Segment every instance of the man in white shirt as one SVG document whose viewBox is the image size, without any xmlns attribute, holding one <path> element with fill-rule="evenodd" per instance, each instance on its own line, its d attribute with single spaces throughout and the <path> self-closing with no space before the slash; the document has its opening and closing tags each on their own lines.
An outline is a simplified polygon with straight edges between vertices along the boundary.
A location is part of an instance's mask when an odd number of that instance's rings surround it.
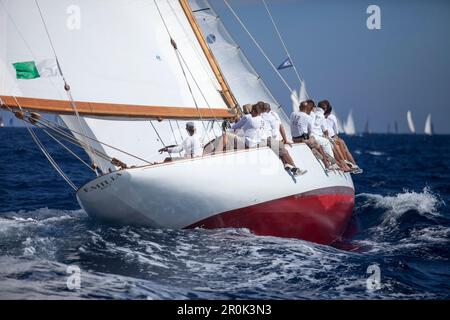
<svg viewBox="0 0 450 320">
<path fill-rule="evenodd" d="M 240 119 L 231 126 L 231 130 L 232 130 L 239 135 L 237 136 L 243 136 L 243 131 L 241 130 L 247 121 L 248 120 L 252 117 L 251 112 L 252 106 L 251 104 L 247 104 L 243 106 L 243 114 Z"/>
<path fill-rule="evenodd" d="M 330 142 L 326 137 L 328 134 L 325 116 L 324 115 L 324 110 L 320 108 L 316 108 L 314 102 L 311 100 L 307 100 L 308 104 L 311 110 L 309 114 L 310 114 L 313 120 L 312 125 L 312 130 L 311 134 L 315 139 L 322 147 L 326 153 L 330 156 L 334 158 L 333 148 Z"/>
<path fill-rule="evenodd" d="M 307 101 L 303 101 L 300 105 L 299 111 L 293 112 L 290 117 L 291 123 L 291 129 L 293 141 L 295 143 L 305 143 L 312 149 L 317 151 L 320 155 L 326 168 L 329 169 L 330 166 L 327 155 L 322 147 L 316 140 L 312 135 L 313 125 L 313 118 L 309 115 L 310 111 L 309 105 Z"/>
<path fill-rule="evenodd" d="M 278 115 L 271 110 L 270 104 L 262 102 L 258 102 L 263 110 L 262 117 L 265 122 L 265 133 L 264 135 L 268 145 L 280 158 L 283 163 L 286 170 L 292 172 L 292 174 L 296 176 L 305 174 L 308 170 L 302 170 L 297 167 L 285 146 L 285 144 L 292 145 L 287 139 L 285 134 L 285 130 Z"/>
<path fill-rule="evenodd" d="M 188 159 L 198 157 L 202 157 L 203 153 L 203 145 L 200 136 L 196 132 L 195 124 L 192 122 L 188 122 L 186 125 L 186 130 L 188 135 L 183 141 L 181 145 L 175 146 L 167 146 L 159 150 L 160 153 L 164 152 L 168 152 L 170 154 L 179 153 L 184 152 L 184 158 Z"/>
<path fill-rule="evenodd" d="M 339 149 L 345 162 L 354 169 L 354 173 L 362 173 L 362 171 L 356 163 L 345 142 L 345 141 L 338 136 L 339 132 L 338 122 L 336 116 L 330 112 L 332 112 L 332 107 L 328 100 L 324 100 L 319 102 L 318 106 L 325 110 L 325 116 L 327 123 L 328 130 L 329 136 L 335 144 L 337 149 Z"/>
<path fill-rule="evenodd" d="M 260 107 L 256 105 L 252 105 L 250 114 L 242 116 L 240 120 L 237 123 L 233 124 L 229 130 L 224 132 L 221 139 L 216 139 L 214 146 L 214 150 L 218 151 L 222 151 L 253 148 L 257 147 L 261 141 L 262 137 L 264 136 L 265 126 L 265 121 L 262 119 Z"/>
</svg>

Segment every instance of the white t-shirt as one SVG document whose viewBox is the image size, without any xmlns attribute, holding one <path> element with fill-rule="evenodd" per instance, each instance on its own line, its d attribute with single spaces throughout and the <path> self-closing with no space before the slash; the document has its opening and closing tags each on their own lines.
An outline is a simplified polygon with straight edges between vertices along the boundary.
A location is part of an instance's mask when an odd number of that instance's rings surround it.
<svg viewBox="0 0 450 320">
<path fill-rule="evenodd" d="M 264 130 L 262 138 L 265 139 L 269 138 L 276 139 L 278 138 L 277 131 L 279 134 L 279 127 L 280 123 L 277 122 L 277 120 L 270 112 L 268 113 L 264 112 L 261 116 L 265 123 L 264 126 Z"/>
<path fill-rule="evenodd" d="M 323 132 L 327 130 L 327 126 L 326 121 L 324 114 L 324 110 L 321 108 L 316 107 L 314 112 L 311 113 L 313 120 L 312 134 L 318 136 L 323 136 Z"/>
<path fill-rule="evenodd" d="M 175 147 L 169 148 L 168 147 L 168 152 L 172 154 L 173 153 L 179 153 L 183 151 L 184 151 L 184 158 L 190 158 L 201 157 L 203 154 L 203 144 L 201 140 L 201 138 L 196 132 L 194 135 L 186 137 L 182 143 L 181 145 Z"/>
<path fill-rule="evenodd" d="M 250 148 L 257 147 L 257 145 L 261 140 L 263 136 L 263 132 L 265 131 L 265 122 L 260 115 L 255 117 L 253 117 L 247 118 L 247 120 L 243 126 L 242 129 L 244 131 L 245 141 L 246 146 Z"/>
<path fill-rule="evenodd" d="M 298 111 L 292 113 L 290 118 L 291 122 L 291 129 L 292 137 L 294 138 L 299 137 L 305 134 L 310 134 L 312 133 L 313 121 L 312 117 L 304 112 Z"/>
<path fill-rule="evenodd" d="M 339 131 L 337 119 L 335 115 L 331 114 L 326 118 L 326 120 L 329 137 L 334 137 L 337 133 L 338 135 Z"/>
</svg>

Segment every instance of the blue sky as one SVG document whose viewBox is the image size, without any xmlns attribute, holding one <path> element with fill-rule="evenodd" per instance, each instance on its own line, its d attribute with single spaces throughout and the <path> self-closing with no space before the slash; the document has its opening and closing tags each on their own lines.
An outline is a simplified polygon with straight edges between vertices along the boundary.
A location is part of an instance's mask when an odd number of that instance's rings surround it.
<svg viewBox="0 0 450 320">
<path fill-rule="evenodd" d="M 450 133 L 450 104 L 450 1 L 392 0 L 388 1 L 334 0 L 267 0 L 301 75 L 305 78 L 309 94 L 317 100 L 328 98 L 340 116 L 345 117 L 352 108 L 358 131 L 363 130 L 365 122 L 369 118 L 371 130 L 378 132 L 386 132 L 388 123 L 398 121 L 400 132 L 407 132 L 406 115 L 408 109 L 412 110 L 417 132 L 423 132 L 426 115 L 432 113 L 436 133 Z M 228 0 L 277 66 L 286 58 L 284 52 L 260 0 Z M 289 93 L 227 9 L 222 0 L 211 0 L 212 4 L 274 94 L 283 105 L 290 107 Z M 373 4 L 381 8 L 381 30 L 369 30 L 365 24 L 369 16 L 366 12 L 367 7 Z M 290 84 L 298 88 L 298 82 L 292 69 L 284 69 L 283 73 Z"/>
</svg>

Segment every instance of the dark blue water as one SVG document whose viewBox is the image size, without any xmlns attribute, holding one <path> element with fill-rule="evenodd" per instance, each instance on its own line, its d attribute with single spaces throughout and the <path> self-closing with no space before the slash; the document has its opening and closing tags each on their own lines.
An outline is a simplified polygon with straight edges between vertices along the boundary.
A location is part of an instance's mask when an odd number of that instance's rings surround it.
<svg viewBox="0 0 450 320">
<path fill-rule="evenodd" d="M 450 299 L 450 136 L 436 136 L 376 135 L 346 138 L 365 173 L 354 178 L 357 193 L 354 217 L 358 229 L 347 246 L 351 251 L 296 240 L 254 236 L 246 230 L 158 230 L 141 227 L 113 227 L 93 221 L 79 208 L 73 192 L 53 170 L 33 143 L 25 129 L 0 128 L 0 298 L 124 298 L 128 299 L 167 298 L 215 298 L 338 299 Z M 54 143 L 46 143 L 50 151 L 78 186 L 92 177 L 74 158 L 56 147 Z M 67 287 L 67 266 L 78 265 L 81 270 L 80 290 L 71 291 Z M 381 289 L 367 290 L 367 269 L 371 264 L 379 266 Z"/>
</svg>

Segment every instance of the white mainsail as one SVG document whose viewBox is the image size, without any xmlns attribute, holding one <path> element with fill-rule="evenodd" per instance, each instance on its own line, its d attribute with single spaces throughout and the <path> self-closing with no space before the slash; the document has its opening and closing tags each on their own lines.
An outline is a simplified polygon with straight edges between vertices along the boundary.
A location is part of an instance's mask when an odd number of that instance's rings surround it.
<svg viewBox="0 0 450 320">
<path fill-rule="evenodd" d="M 133 105 L 193 108 L 216 109 L 228 109 L 219 91 L 220 86 L 203 53 L 179 1 L 158 1 L 161 17 L 153 1 L 103 0 L 41 0 L 39 2 L 63 71 L 71 87 L 74 100 L 90 102 Z M 12 63 L 26 61 L 39 61 L 52 58 L 53 53 L 37 8 L 33 0 L 3 0 L 6 10 L 0 6 L 2 17 L 10 15 L 11 19 L 1 19 L 0 34 L 5 34 L 6 44 L 2 48 L 1 64 L 6 67 L 8 80 L 14 79 L 9 85 L 1 88 L 0 95 L 47 99 L 67 100 L 61 77 L 26 80 L 16 80 Z M 161 161 L 164 156 L 156 152 L 161 146 L 180 142 L 184 130 L 184 121 L 175 124 L 168 121 L 152 122 L 159 134 L 159 138 L 148 120 L 138 120 L 85 117 L 82 118 L 89 136 L 150 161 Z M 140 165 L 142 162 L 110 148 L 93 143 L 95 148 L 102 150 L 111 157 L 116 157 L 131 165 Z M 81 132 L 78 121 L 74 116 L 61 115 L 62 119 L 70 129 Z M 180 62 L 170 40 L 166 26 L 175 42 L 184 61 Z M 78 26 L 70 24 L 74 18 L 70 7 L 80 13 Z M 96 159 L 104 173 L 112 166 L 108 163 Z M 196 122 L 200 134 L 205 135 L 204 127 L 201 121 Z"/>
<path fill-rule="evenodd" d="M 344 132 L 348 135 L 354 135 L 356 134 L 356 130 L 353 118 L 352 111 L 351 109 L 350 111 L 347 118 L 346 122 L 344 125 Z"/>
<path fill-rule="evenodd" d="M 428 115 L 426 119 L 425 127 L 424 132 L 427 135 L 433 135 L 433 127 L 432 123 L 431 114 L 428 114 Z"/>
<path fill-rule="evenodd" d="M 414 122 L 413 121 L 412 114 L 410 110 L 408 110 L 407 113 L 407 119 L 408 127 L 411 133 L 416 133 L 415 128 Z"/>
</svg>

